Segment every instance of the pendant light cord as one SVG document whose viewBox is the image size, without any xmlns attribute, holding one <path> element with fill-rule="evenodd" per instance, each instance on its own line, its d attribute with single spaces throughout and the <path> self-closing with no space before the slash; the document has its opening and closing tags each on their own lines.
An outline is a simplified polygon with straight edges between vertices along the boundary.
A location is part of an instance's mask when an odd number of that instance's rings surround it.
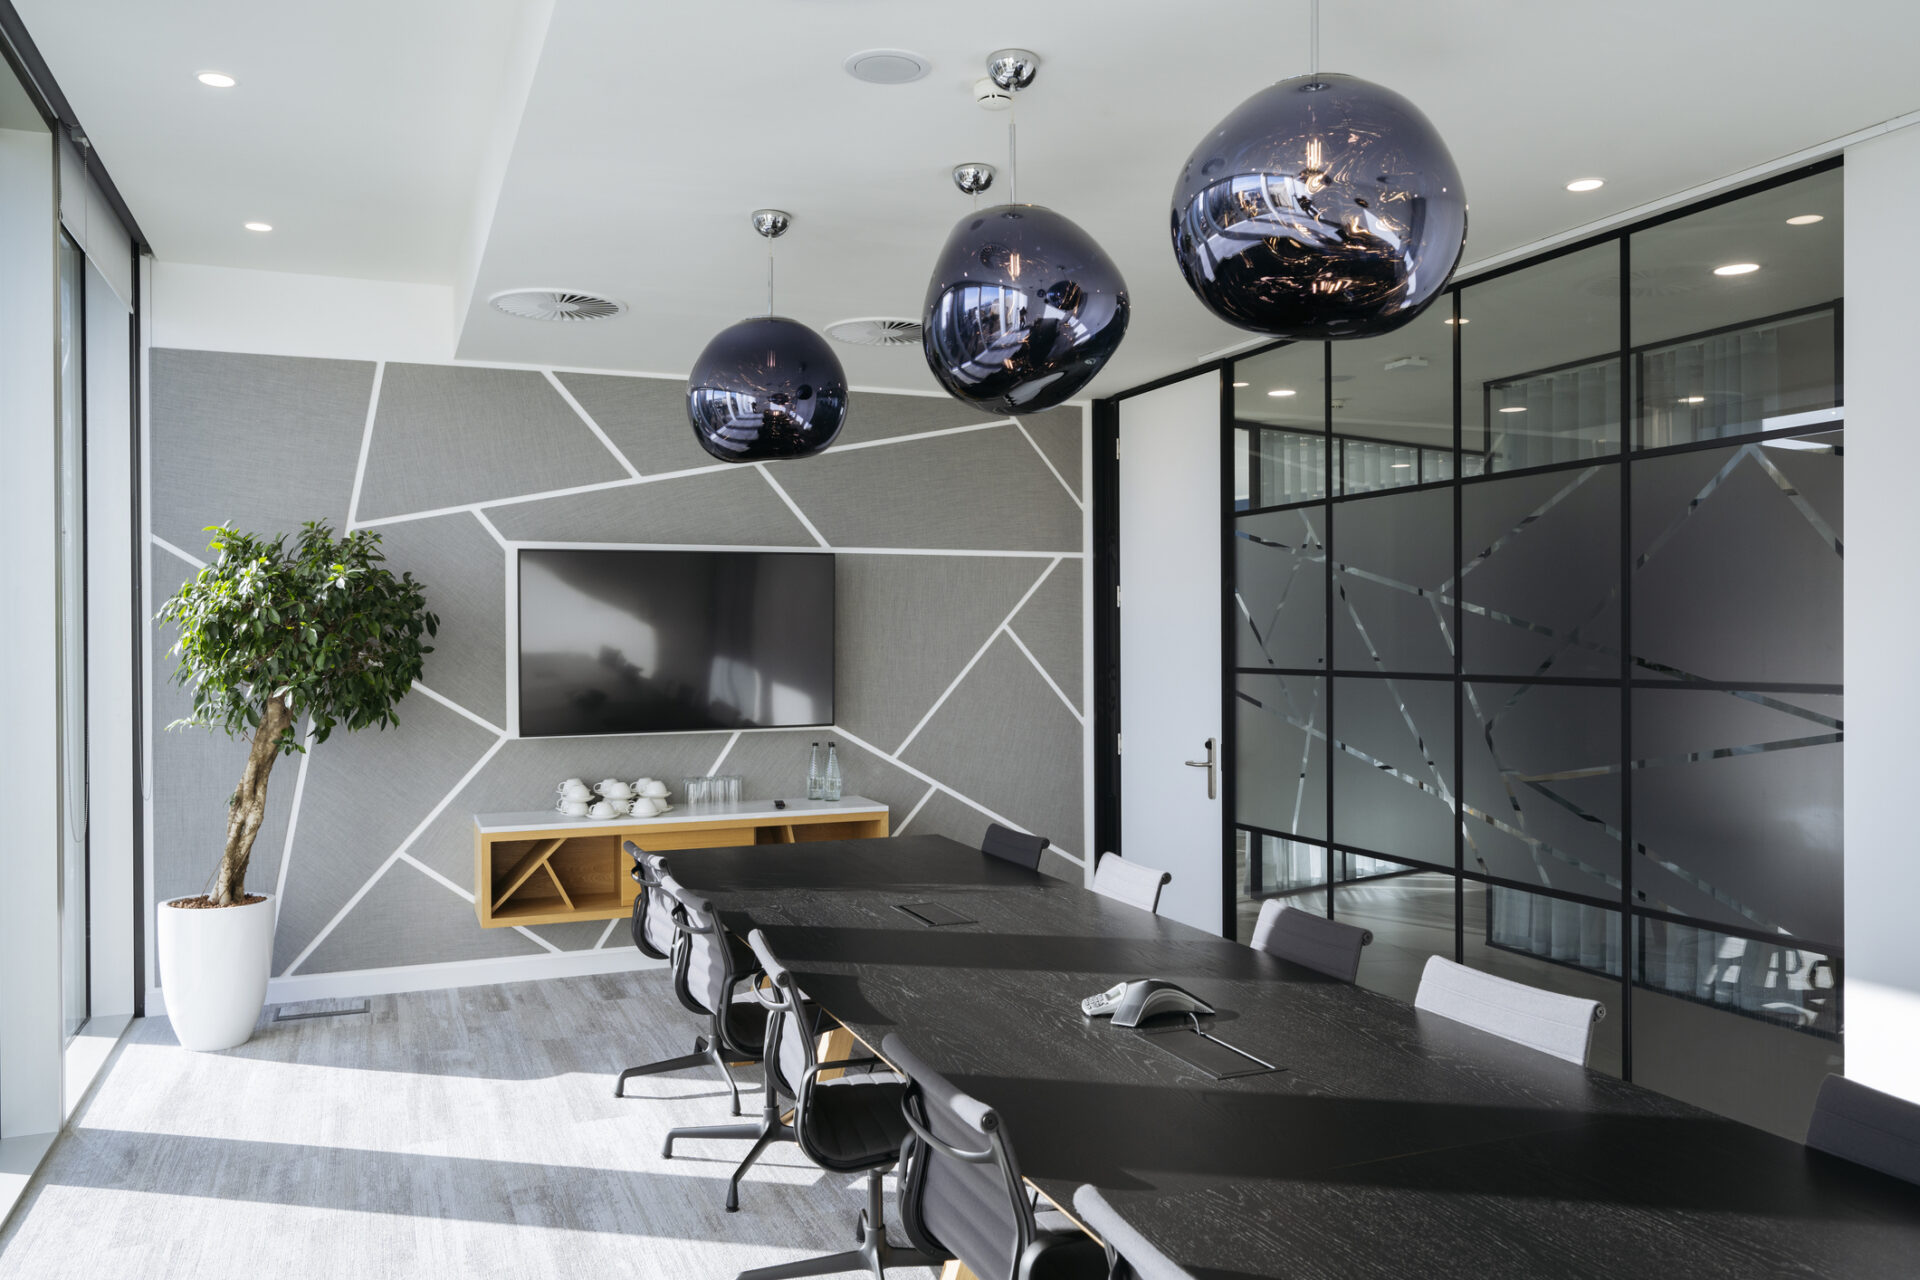
<svg viewBox="0 0 1920 1280">
<path fill-rule="evenodd" d="M 774 313 L 774 238 L 770 236 L 766 238 L 767 248 L 767 317 L 772 317 Z"/>
<path fill-rule="evenodd" d="M 1009 88 L 1009 131 L 1008 136 L 1009 158 L 1009 205 L 1017 204 L 1017 161 L 1016 112 L 1017 90 Z"/>
<path fill-rule="evenodd" d="M 1320 67 L 1320 0 L 1309 0 L 1310 8 L 1309 32 L 1310 36 L 1310 74 L 1317 77 Z"/>
</svg>

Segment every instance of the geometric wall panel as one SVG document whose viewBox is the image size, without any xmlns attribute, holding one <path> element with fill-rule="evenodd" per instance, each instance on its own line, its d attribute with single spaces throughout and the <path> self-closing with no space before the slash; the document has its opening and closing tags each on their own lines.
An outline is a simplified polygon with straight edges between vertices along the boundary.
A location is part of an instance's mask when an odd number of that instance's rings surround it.
<svg viewBox="0 0 1920 1280">
<path fill-rule="evenodd" d="M 1033 768 L 1034 761 L 1064 762 L 1082 753 L 1085 729 L 1045 683 L 1028 660 L 1009 639 L 1001 635 L 993 643 L 903 753 L 902 760 L 953 786 L 956 790 L 1075 855 L 1084 855 L 1082 789 L 1061 787 L 1054 776 Z"/>
<path fill-rule="evenodd" d="M 557 372 L 556 377 L 627 459 L 645 476 L 715 466 L 717 461 L 698 444 L 688 418 L 685 384 L 678 380 Z"/>
<path fill-rule="evenodd" d="M 844 427 L 835 444 L 855 444 L 962 427 L 979 426 L 1006 420 L 999 416 L 982 413 L 943 395 L 916 396 L 898 395 L 883 398 L 866 393 L 854 393 Z"/>
<path fill-rule="evenodd" d="M 936 834 L 946 836 L 970 847 L 979 847 L 993 820 L 979 810 L 944 792 L 936 790 L 922 805 L 904 834 L 909 835 Z M 1066 859 L 1050 847 L 1042 852 L 1039 868 L 1043 873 L 1075 883 L 1082 882 L 1083 873 L 1079 865 Z M 903 821 L 920 799 L 899 810 L 899 821 Z"/>
<path fill-rule="evenodd" d="M 151 352 L 151 523 L 154 534 L 198 558 L 206 559 L 207 526 L 231 520 L 251 533 L 297 533 L 304 520 L 326 520 L 339 532 L 346 521 L 375 367 L 369 362 L 247 355 L 157 348 Z"/>
<path fill-rule="evenodd" d="M 385 367 L 356 517 L 365 520 L 623 478 L 627 472 L 541 374 L 532 371 L 390 363 Z"/>
<path fill-rule="evenodd" d="M 755 467 L 747 467 L 505 505 L 488 509 L 488 518 L 508 540 L 664 544 L 697 544 L 810 547 L 818 544 Z"/>
<path fill-rule="evenodd" d="M 781 465 L 773 473 L 829 542 L 838 546 L 874 546 L 1067 552 L 1081 549 L 1082 513 L 1025 439 L 1010 425 L 956 435 L 904 441 L 890 446 L 827 453 L 803 463 Z"/>
<path fill-rule="evenodd" d="M 471 906 L 404 861 L 397 861 L 327 936 L 301 967 L 301 973 L 318 973 L 541 953 L 542 947 L 514 929 L 478 929 Z M 591 928 L 596 937 L 606 927 L 599 923 Z"/>
<path fill-rule="evenodd" d="M 1085 431 L 1083 414 L 1075 407 L 1065 407 L 1031 415 L 1021 415 L 1018 421 L 1069 487 L 1077 498 L 1084 500 L 1080 479 L 1082 467 L 1082 450 Z"/>
<path fill-rule="evenodd" d="M 502 624 L 505 594 L 504 551 L 472 514 L 462 513 L 383 526 L 370 531 L 379 535 L 388 570 L 396 575 L 409 572 L 426 585 L 427 606 L 441 619 L 439 633 L 430 639 L 434 651 L 427 656 L 421 680 L 426 686 L 494 724 L 506 725 L 505 629 Z"/>
<path fill-rule="evenodd" d="M 1083 562 L 1076 559 L 1062 560 L 1008 624 L 1076 709 L 1084 713 L 1083 684 L 1082 584 Z"/>
</svg>

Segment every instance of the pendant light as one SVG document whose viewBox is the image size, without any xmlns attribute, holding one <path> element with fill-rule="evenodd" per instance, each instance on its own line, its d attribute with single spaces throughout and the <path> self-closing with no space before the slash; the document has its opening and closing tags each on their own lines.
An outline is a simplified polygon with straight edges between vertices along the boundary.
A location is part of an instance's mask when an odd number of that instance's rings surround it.
<svg viewBox="0 0 1920 1280">
<path fill-rule="evenodd" d="M 823 337 L 798 321 L 773 315 L 773 240 L 788 231 L 792 216 L 780 210 L 762 209 L 752 215 L 753 228 L 768 241 L 767 315 L 740 321 L 717 334 L 698 357 L 688 381 L 688 412 L 697 440 L 709 454 L 725 462 L 746 463 L 811 457 L 830 447 L 844 425 L 850 400 L 843 368 Z"/>
<path fill-rule="evenodd" d="M 954 398 L 1001 416 L 1030 413 L 1058 405 L 1082 389 L 1100 370 L 1123 339 L 1130 311 L 1126 285 L 1116 266 L 1096 242 L 1071 220 L 1043 206 L 1018 203 L 1014 122 L 1009 120 L 1008 204 L 968 213 L 952 229 L 937 259 L 923 307 L 923 352 L 936 379 Z M 989 57 L 988 73 L 997 87 L 1014 96 L 1032 83 L 1039 60 L 1030 51 L 1009 48 Z M 986 165 L 965 165 L 955 170 L 955 183 L 969 195 L 985 189 L 993 174 Z"/>
<path fill-rule="evenodd" d="M 1190 288 L 1214 314 L 1244 329 L 1299 340 L 1355 338 L 1389 333 L 1412 320 L 1445 288 L 1463 253 L 1467 222 L 1466 198 L 1457 167 L 1435 127 L 1415 105 L 1391 89 L 1351 76 L 1319 72 L 1319 0 L 1311 0 L 1309 73 L 1273 84 L 1240 104 L 1195 148 L 1178 177 L 1171 204 L 1173 254 Z"/>
</svg>

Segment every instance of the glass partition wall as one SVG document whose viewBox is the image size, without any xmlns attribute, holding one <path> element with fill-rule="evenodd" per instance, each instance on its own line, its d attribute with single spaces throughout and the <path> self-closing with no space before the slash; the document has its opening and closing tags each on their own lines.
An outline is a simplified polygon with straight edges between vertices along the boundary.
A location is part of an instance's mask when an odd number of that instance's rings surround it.
<svg viewBox="0 0 1920 1280">
<path fill-rule="evenodd" d="M 1799 1137 L 1821 1076 L 1839 1065 L 1841 977 L 1841 175 L 1835 162 L 1460 284 L 1408 327 L 1377 340 L 1277 346 L 1233 362 L 1234 533 L 1236 918 L 1242 940 L 1270 897 L 1372 929 L 1360 981 L 1410 1000 L 1429 954 L 1603 1002 L 1595 1066 Z"/>
</svg>

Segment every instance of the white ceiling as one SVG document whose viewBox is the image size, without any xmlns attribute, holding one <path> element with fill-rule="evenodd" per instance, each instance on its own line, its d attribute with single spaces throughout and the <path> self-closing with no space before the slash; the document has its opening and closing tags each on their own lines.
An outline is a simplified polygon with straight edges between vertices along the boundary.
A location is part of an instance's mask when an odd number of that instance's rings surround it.
<svg viewBox="0 0 1920 1280">
<path fill-rule="evenodd" d="M 1206 130 L 1250 92 L 1306 68 L 1306 0 L 909 3 L 905 0 L 529 0 L 336 0 L 325 6 L 262 5 L 253 0 L 16 0 L 17 6 L 162 260 L 447 284 L 468 300 L 457 348 L 461 358 L 684 373 L 713 331 L 762 307 L 764 259 L 746 215 L 767 204 L 795 213 L 780 252 L 778 309 L 816 326 L 859 315 L 917 316 L 935 250 L 968 205 L 946 178 L 953 163 L 983 159 L 1004 167 L 1006 117 L 976 108 L 969 91 L 991 49 L 1020 44 L 1041 54 L 1040 78 L 1019 102 L 1021 194 L 1078 220 L 1117 260 L 1132 290 L 1133 325 L 1095 395 L 1181 368 L 1249 336 L 1209 317 L 1183 286 L 1168 251 L 1167 202 L 1178 166 Z M 1920 108 L 1908 52 L 1920 41 L 1920 6 L 1901 0 L 1704 0 L 1544 5 L 1517 0 L 1325 0 L 1322 66 L 1385 82 L 1420 104 L 1450 143 L 1471 196 L 1470 263 Z M 546 325 L 491 313 L 484 298 L 502 288 L 550 285 L 601 291 L 630 303 L 628 315 L 596 325 Z M 855 385 L 933 389 L 917 350 L 840 348 Z M 917 51 L 934 69 L 912 85 L 867 86 L 840 70 L 847 53 L 883 45 Z M 237 90 L 209 91 L 192 78 L 209 67 L 238 76 Z M 1565 181 L 1603 176 L 1601 192 L 1570 195 Z M 268 236 L 240 229 L 256 217 L 276 225 Z M 529 47 L 550 7 L 543 45 Z"/>
</svg>

